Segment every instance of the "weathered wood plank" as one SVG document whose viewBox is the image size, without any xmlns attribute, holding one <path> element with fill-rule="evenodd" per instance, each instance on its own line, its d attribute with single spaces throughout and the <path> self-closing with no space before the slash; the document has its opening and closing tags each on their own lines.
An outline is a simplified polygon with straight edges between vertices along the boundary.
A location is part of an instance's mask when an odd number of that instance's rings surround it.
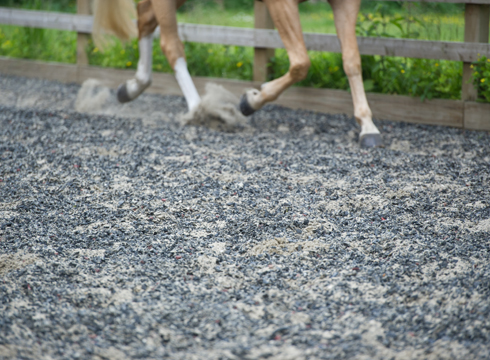
<svg viewBox="0 0 490 360">
<path fill-rule="evenodd" d="M 81 33 L 91 33 L 92 31 L 93 17 L 86 15 L 76 15 L 63 13 L 25 10 L 20 10 L 0 7 L 0 24 L 21 26 L 26 27 L 53 29 L 71 31 L 75 31 Z"/>
<path fill-rule="evenodd" d="M 441 125 L 455 127 L 463 127 L 463 102 L 461 101 L 436 99 L 422 102 L 419 98 L 414 98 L 406 96 L 389 95 L 368 93 L 367 98 L 375 118 L 387 120 L 436 125 Z M 310 110 L 332 113 L 344 113 L 353 116 L 353 107 L 351 94 L 345 91 L 326 89 L 318 89 L 294 87 L 287 90 L 276 102 L 276 103 L 293 108 L 304 108 Z"/>
<path fill-rule="evenodd" d="M 463 127 L 464 102 L 451 100 L 433 100 L 421 102 L 419 98 L 377 94 L 368 94 L 368 100 L 376 118 L 415 123 L 441 125 L 459 127 Z M 121 83 L 134 76 L 134 70 L 124 70 L 105 68 L 48 63 L 25 60 L 4 58 L 0 57 L 0 73 L 68 82 L 82 82 L 89 78 L 96 78 L 100 80 L 107 86 L 115 88 Z M 344 113 L 352 115 L 353 109 L 351 96 L 347 91 L 294 87 L 287 90 L 275 103 L 283 106 L 330 113 Z M 197 89 L 203 94 L 206 82 L 214 82 L 224 86 L 237 96 L 243 95 L 244 90 L 251 87 L 256 87 L 261 83 L 201 77 L 194 77 Z M 169 74 L 154 73 L 152 86 L 147 90 L 152 93 L 181 95 L 181 91 L 173 75 Z M 484 128 L 488 117 L 490 104 L 477 104 L 475 109 L 470 105 L 468 109 L 471 116 L 468 125 L 477 128 Z M 485 105 L 480 110 L 479 105 Z"/>
<path fill-rule="evenodd" d="M 488 46 L 489 37 L 490 5 L 482 5 L 466 4 L 465 9 L 465 34 L 464 39 L 466 43 L 484 43 Z M 471 62 L 465 61 L 463 65 L 462 94 L 462 100 L 468 100 L 475 101 L 478 97 L 477 89 L 473 85 L 471 82 L 471 78 L 473 71 L 471 67 Z"/>
<path fill-rule="evenodd" d="M 463 119 L 464 113 L 464 102 L 459 100 L 432 99 L 423 101 L 419 98 L 404 96 L 369 93 L 367 97 L 375 118 L 409 122 L 413 123 L 437 125 L 456 127 L 463 127 L 464 123 Z"/>
<path fill-rule="evenodd" d="M 255 47 L 256 43 L 254 36 L 254 29 L 221 26 L 189 24 L 185 23 L 179 23 L 179 34 L 182 40 L 185 41 L 203 43 L 209 43 L 240 46 Z M 159 29 L 157 28 L 154 36 L 159 38 Z"/>
<path fill-rule="evenodd" d="M 274 55 L 274 49 L 261 48 L 257 47 L 254 50 L 253 77 L 253 80 L 263 82 L 267 81 L 267 78 L 270 71 L 267 66 L 270 60 Z M 256 0 L 254 3 L 254 29 L 274 29 L 274 24 L 265 3 Z"/>
<path fill-rule="evenodd" d="M 88 57 L 86 51 L 87 46 L 89 41 L 89 35 L 84 33 L 77 33 L 77 65 L 88 65 L 89 63 Z M 90 15 L 90 0 L 77 0 L 77 13 L 83 15 Z"/>
<path fill-rule="evenodd" d="M 467 101 L 464 108 L 464 126 L 466 129 L 479 130 L 483 130 L 490 131 L 490 104 L 473 102 Z"/>
<path fill-rule="evenodd" d="M 440 59 L 469 62 L 477 60 L 477 54 L 490 56 L 490 43 L 476 43 L 442 42 L 417 40 L 382 38 L 359 37 L 358 41 L 361 54 L 371 55 L 396 56 L 433 59 Z M 179 34 L 184 41 L 255 47 L 260 48 L 282 48 L 283 44 L 277 32 L 273 30 L 239 28 L 218 26 L 187 24 L 179 24 Z M 0 8 L 0 23 L 14 25 L 76 31 L 82 33 L 90 33 L 92 26 L 92 17 L 83 15 L 76 15 Z M 309 50 L 340 52 L 340 46 L 336 35 L 329 34 L 305 33 L 305 42 Z"/>
<path fill-rule="evenodd" d="M 9 58 L 4 57 L 0 57 L 0 73 L 19 76 L 35 78 L 39 78 L 57 81 L 65 83 L 73 83 L 77 82 L 77 66 L 70 64 L 53 63 Z"/>
</svg>

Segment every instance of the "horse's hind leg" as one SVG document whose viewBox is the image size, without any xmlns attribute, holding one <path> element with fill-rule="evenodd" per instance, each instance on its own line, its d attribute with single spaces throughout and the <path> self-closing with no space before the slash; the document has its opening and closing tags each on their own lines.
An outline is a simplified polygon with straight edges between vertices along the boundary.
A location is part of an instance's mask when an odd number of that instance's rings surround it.
<svg viewBox="0 0 490 360">
<path fill-rule="evenodd" d="M 372 113 L 368 104 L 363 83 L 361 65 L 361 60 L 359 52 L 355 30 L 357 17 L 359 10 L 361 0 L 328 0 L 333 10 L 337 34 L 341 44 L 344 70 L 348 77 L 354 105 L 354 115 L 361 128 L 359 139 L 361 147 L 374 147 L 382 145 L 382 143 L 379 131 L 372 121 Z"/>
<path fill-rule="evenodd" d="M 139 51 L 140 55 L 136 74 L 134 78 L 127 81 L 118 88 L 117 95 L 119 102 L 123 103 L 131 101 L 138 97 L 139 95 L 151 85 L 152 57 L 153 33 L 158 24 L 150 0 L 143 0 L 137 4 L 138 16 L 139 46 Z"/>
<path fill-rule="evenodd" d="M 267 83 L 263 84 L 260 91 L 255 89 L 249 90 L 244 94 L 240 103 L 240 109 L 244 115 L 249 115 L 259 109 L 268 102 L 272 101 L 278 98 L 280 94 L 290 86 L 295 83 L 302 80 L 306 77 L 310 64 L 302 32 L 299 15 L 298 4 L 298 0 L 265 0 L 265 1 L 275 25 L 287 50 L 290 62 L 290 67 L 288 72 L 283 76 Z"/>
<path fill-rule="evenodd" d="M 184 46 L 178 35 L 176 12 L 177 7 L 183 4 L 186 0 L 152 0 L 152 4 L 161 30 L 160 39 L 160 44 L 162 49 L 175 73 L 175 76 L 186 99 L 190 111 L 200 103 L 200 98 L 198 93 L 188 71 L 185 57 Z"/>
</svg>

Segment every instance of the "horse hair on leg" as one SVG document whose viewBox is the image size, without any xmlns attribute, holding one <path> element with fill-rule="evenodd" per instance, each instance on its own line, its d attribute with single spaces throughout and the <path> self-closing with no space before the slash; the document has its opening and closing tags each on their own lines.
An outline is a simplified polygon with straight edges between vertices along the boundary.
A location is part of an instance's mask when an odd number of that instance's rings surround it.
<svg viewBox="0 0 490 360">
<path fill-rule="evenodd" d="M 191 111 L 199 104 L 201 100 L 196 88 L 188 71 L 187 64 L 184 58 L 178 58 L 176 62 L 174 67 L 175 75 L 177 81 L 183 93 L 187 103 L 189 111 Z"/>
<path fill-rule="evenodd" d="M 143 37 L 139 40 L 139 50 L 140 56 L 136 73 L 135 78 L 131 79 L 119 86 L 117 93 L 118 102 L 125 103 L 135 99 L 148 88 L 151 84 L 152 60 L 152 55 L 153 35 L 151 34 Z"/>
<path fill-rule="evenodd" d="M 352 95 L 354 107 L 354 115 L 356 120 L 361 127 L 359 138 L 360 147 L 376 147 L 382 145 L 380 133 L 372 120 L 372 113 L 367 100 L 362 79 L 361 60 L 355 31 L 356 25 L 357 15 L 359 11 L 361 0 L 329 0 L 334 13 L 334 18 L 338 36 L 341 45 L 344 71 L 347 75 Z"/>
<path fill-rule="evenodd" d="M 310 66 L 310 62 L 304 41 L 300 21 L 298 5 L 298 0 L 265 0 L 273 21 L 286 48 L 290 62 L 290 67 L 288 72 L 281 77 L 272 81 L 263 84 L 260 90 L 254 89 L 248 90 L 242 97 L 240 105 L 240 109 L 244 115 L 249 115 L 262 107 L 267 103 L 276 99 L 290 86 L 306 77 Z"/>
<path fill-rule="evenodd" d="M 163 1 L 152 0 L 153 8 L 160 27 L 160 45 L 163 52 L 167 58 L 171 67 L 175 72 L 176 79 L 186 99 L 189 110 L 191 110 L 199 104 L 200 98 L 196 88 L 188 71 L 187 64 L 185 60 L 185 55 L 184 46 L 178 34 L 178 30 L 176 14 L 176 9 L 186 1 L 180 0 L 171 0 Z"/>
<path fill-rule="evenodd" d="M 151 85 L 152 57 L 153 33 L 158 25 L 154 11 L 150 0 L 143 0 L 137 4 L 139 45 L 139 50 L 140 58 L 139 58 L 137 71 L 135 77 L 120 85 L 117 92 L 117 97 L 119 102 L 124 103 L 134 100 Z"/>
</svg>

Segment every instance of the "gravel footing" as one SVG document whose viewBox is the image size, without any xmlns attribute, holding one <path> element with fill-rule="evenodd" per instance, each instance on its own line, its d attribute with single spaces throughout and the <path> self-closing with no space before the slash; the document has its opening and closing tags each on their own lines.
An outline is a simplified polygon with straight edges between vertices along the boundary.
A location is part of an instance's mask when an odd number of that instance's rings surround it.
<svg viewBox="0 0 490 360">
<path fill-rule="evenodd" d="M 215 359 L 489 359 L 490 350 L 490 133 L 382 121 L 378 122 L 386 147 L 367 151 L 357 146 L 358 128 L 350 117 L 268 106 L 252 116 L 247 127 L 228 133 L 201 127 L 179 127 L 178 115 L 186 109 L 182 97 L 146 95 L 128 105 L 111 104 L 93 114 L 72 112 L 79 86 L 0 75 L 0 359 L 124 359 L 128 358 Z"/>
</svg>

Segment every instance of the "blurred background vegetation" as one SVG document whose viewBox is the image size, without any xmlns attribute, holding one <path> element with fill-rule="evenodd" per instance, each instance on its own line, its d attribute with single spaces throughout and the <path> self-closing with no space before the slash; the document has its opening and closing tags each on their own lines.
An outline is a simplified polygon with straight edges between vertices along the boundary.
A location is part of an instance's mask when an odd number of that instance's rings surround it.
<svg viewBox="0 0 490 360">
<path fill-rule="evenodd" d="M 464 41 L 464 4 L 363 1 L 357 28 L 358 35 L 449 41 Z M 392 57 L 362 56 L 365 90 L 372 92 L 409 95 L 425 98 L 438 98 L 459 99 L 461 95 L 462 64 L 458 62 Z M 0 56 L 4 56 L 70 63 L 76 63 L 76 34 L 71 32 L 4 26 L 0 26 Z M 187 59 L 191 75 L 251 80 L 253 72 L 253 48 L 193 43 L 185 43 Z M 253 8 L 251 0 L 189 0 L 178 12 L 179 22 L 242 27 L 253 27 Z M 312 65 L 307 78 L 297 86 L 303 86 L 349 90 L 349 86 L 342 67 L 341 54 L 310 51 Z M 115 41 L 109 49 L 102 53 L 91 43 L 87 49 L 91 65 L 121 68 L 135 68 L 138 60 L 138 49 L 136 40 L 126 44 Z M 335 33 L 333 14 L 326 1 L 311 1 L 300 5 L 301 20 L 304 32 Z M 0 0 L 0 6 L 76 13 L 76 0 Z M 490 101 L 490 60 L 482 58 L 475 65 L 473 81 L 479 88 L 481 101 Z M 287 72 L 289 64 L 285 50 L 279 48 L 270 62 L 271 80 Z M 156 40 L 153 51 L 155 71 L 171 72 L 171 68 L 161 52 Z"/>
</svg>

